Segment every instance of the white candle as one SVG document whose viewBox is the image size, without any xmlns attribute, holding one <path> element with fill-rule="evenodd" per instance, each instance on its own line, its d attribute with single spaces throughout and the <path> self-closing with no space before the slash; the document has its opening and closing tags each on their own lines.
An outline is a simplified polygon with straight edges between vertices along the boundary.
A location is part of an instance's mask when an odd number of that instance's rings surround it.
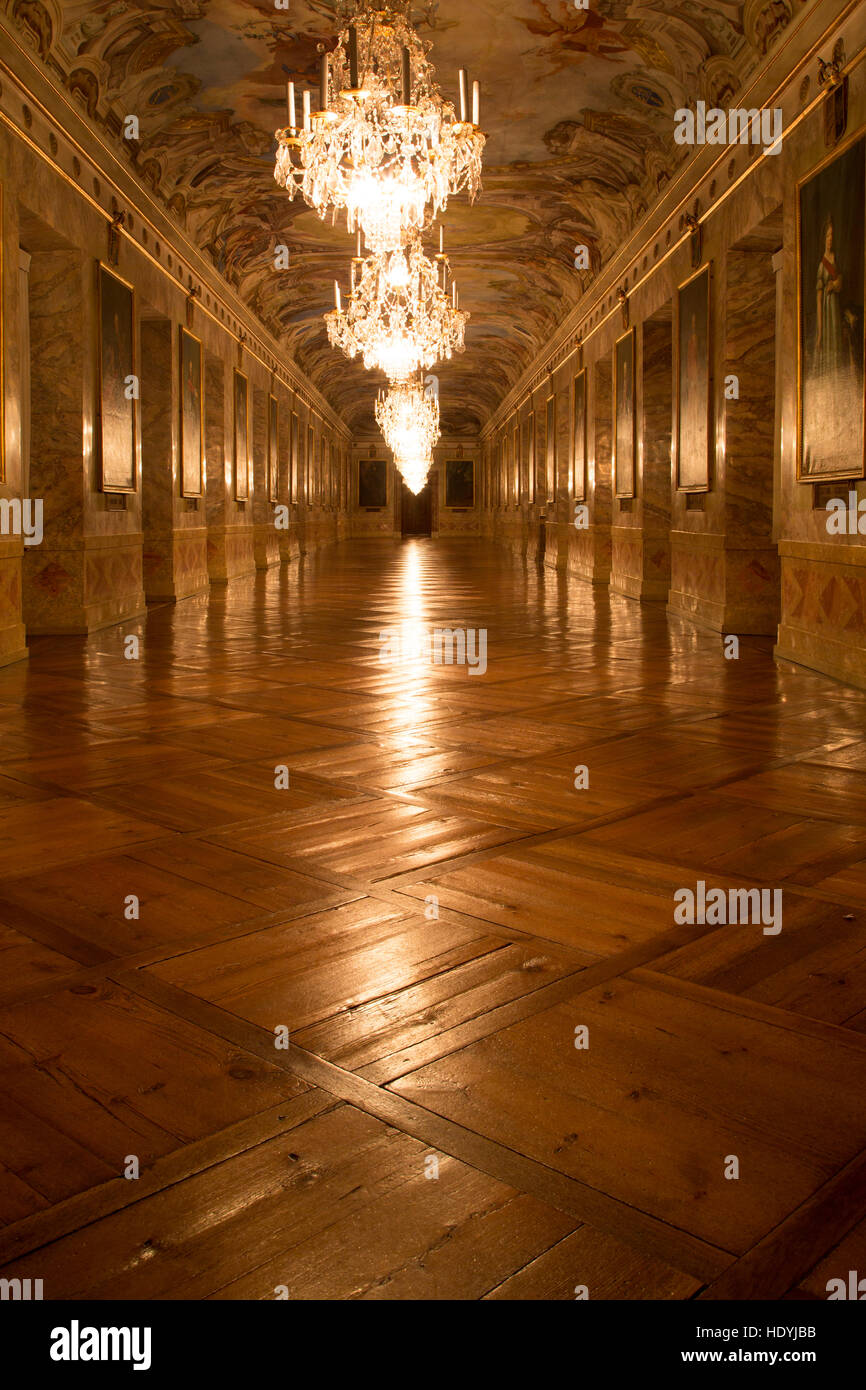
<svg viewBox="0 0 866 1390">
<path fill-rule="evenodd" d="M 311 130 L 311 117 L 310 94 L 306 89 L 303 94 L 303 120 L 304 130 L 308 132 Z"/>
<path fill-rule="evenodd" d="M 335 279 L 334 285 L 335 297 L 335 303 L 337 312 L 342 312 L 341 295 L 339 284 Z"/>
<path fill-rule="evenodd" d="M 478 81 L 473 81 L 473 124 L 477 127 L 480 123 L 480 85 Z"/>
<path fill-rule="evenodd" d="M 288 113 L 289 125 L 292 130 L 296 129 L 297 124 L 296 119 L 295 91 L 294 82 L 288 82 Z"/>
<path fill-rule="evenodd" d="M 457 289 L 456 282 L 452 282 L 452 305 L 456 310 L 457 304 Z"/>
<path fill-rule="evenodd" d="M 444 228 L 440 223 L 440 228 L 439 251 L 442 255 L 444 251 Z"/>
<path fill-rule="evenodd" d="M 358 227 L 357 236 L 357 241 L 356 258 L 361 260 L 361 231 Z"/>
<path fill-rule="evenodd" d="M 467 103 L 466 72 L 464 69 L 459 69 L 459 90 L 460 118 L 462 122 L 465 122 L 467 117 Z"/>
</svg>

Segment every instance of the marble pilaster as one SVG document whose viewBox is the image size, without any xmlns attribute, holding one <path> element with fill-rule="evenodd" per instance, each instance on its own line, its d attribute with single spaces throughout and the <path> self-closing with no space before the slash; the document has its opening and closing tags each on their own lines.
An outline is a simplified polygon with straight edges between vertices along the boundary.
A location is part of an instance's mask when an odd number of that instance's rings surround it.
<svg viewBox="0 0 866 1390">
<path fill-rule="evenodd" d="M 232 365 L 208 351 L 205 356 L 205 440 L 207 467 L 207 564 L 211 583 L 220 584 L 256 571 L 252 527 L 246 519 L 245 510 L 234 501 L 232 460 L 233 440 L 232 388 Z"/>
<path fill-rule="evenodd" d="M 253 490 L 251 503 L 253 518 L 255 563 L 258 570 L 266 570 L 280 563 L 279 540 L 274 524 L 274 504 L 270 501 L 268 469 L 269 429 L 268 413 L 270 392 L 251 385 L 251 443 L 253 466 Z"/>
<path fill-rule="evenodd" d="M 204 499 L 180 497 L 179 393 L 176 357 L 177 330 L 168 318 L 147 318 L 141 324 L 142 514 L 144 537 L 143 562 L 145 590 L 148 602 L 174 602 L 207 590 L 207 531 L 204 521 Z"/>
<path fill-rule="evenodd" d="M 672 327 L 669 308 L 667 314 L 646 321 L 638 332 L 636 372 L 637 390 L 636 411 L 637 423 L 636 497 L 628 499 L 614 499 L 610 587 L 613 591 L 642 600 L 667 600 L 670 587 L 671 465 L 672 378 L 673 364 Z"/>
</svg>

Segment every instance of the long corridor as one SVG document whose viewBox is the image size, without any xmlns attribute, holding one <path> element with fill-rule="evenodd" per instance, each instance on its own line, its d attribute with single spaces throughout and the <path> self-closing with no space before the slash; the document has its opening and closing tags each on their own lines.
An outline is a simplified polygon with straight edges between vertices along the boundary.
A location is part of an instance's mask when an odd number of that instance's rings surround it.
<svg viewBox="0 0 866 1390">
<path fill-rule="evenodd" d="M 824 1297 L 827 1280 L 866 1263 L 866 695 L 772 659 L 770 638 L 726 639 L 482 545 L 423 540 L 343 543 L 285 569 L 82 638 L 33 639 L 30 660 L 0 670 L 0 914 L 4 968 L 0 985 L 0 1259 L 3 1275 L 44 1279 L 46 1298 L 445 1299 Z M 676 920 L 684 889 L 701 901 L 714 889 L 764 889 L 773 914 L 748 923 Z"/>
</svg>

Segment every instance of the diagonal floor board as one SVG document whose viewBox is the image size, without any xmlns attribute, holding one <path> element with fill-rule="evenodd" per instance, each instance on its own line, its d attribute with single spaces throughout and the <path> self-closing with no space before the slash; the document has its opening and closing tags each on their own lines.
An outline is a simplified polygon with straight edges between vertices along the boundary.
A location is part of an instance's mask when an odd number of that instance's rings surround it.
<svg viewBox="0 0 866 1390">
<path fill-rule="evenodd" d="M 805 1292 L 807 1275 L 866 1218 L 860 1066 L 866 1061 L 866 696 L 772 660 L 765 639 L 742 639 L 739 663 L 725 662 L 719 639 L 477 544 L 423 542 L 344 545 L 303 561 L 304 587 L 264 577 L 244 595 L 211 594 L 206 610 L 170 605 L 148 614 L 139 664 L 124 660 L 121 630 L 34 642 L 28 671 L 0 670 L 0 960 L 0 1104 L 0 1265 L 101 1297 L 92 1241 L 113 1250 L 131 1296 L 268 1297 L 285 1281 L 295 1297 L 570 1297 L 583 1269 L 602 1297 L 772 1297 Z M 487 628 L 488 672 L 380 662 L 379 634 L 411 611 L 433 624 Z M 755 927 L 675 926 L 672 891 L 696 883 L 783 888 L 786 928 L 772 939 Z M 719 1165 L 734 1136 L 744 1164 L 740 1185 L 721 1185 Z M 213 1224 L 188 1229 L 187 1204 L 218 1197 Z M 246 1219 L 262 1237 L 241 1268 L 238 1247 Z M 283 1185 L 290 1133 L 307 1165 Z M 590 1017 L 590 1051 L 582 1059 L 568 1036 Z M 473 1281 L 460 1254 L 477 1241 L 486 1254 Z M 120 1176 L 127 1153 L 146 1157 L 137 1183 Z M 423 1161 L 441 1155 L 445 1186 L 426 1182 Z M 306 1233 L 288 1248 L 278 1231 L 297 1220 Z M 288 1053 L 273 1047 L 278 1023 L 292 1031 Z M 572 784 L 575 765 L 590 769 L 584 797 Z M 289 766 L 289 790 L 274 787 L 276 765 Z M 351 1156 L 356 1133 L 370 1159 Z"/>
</svg>

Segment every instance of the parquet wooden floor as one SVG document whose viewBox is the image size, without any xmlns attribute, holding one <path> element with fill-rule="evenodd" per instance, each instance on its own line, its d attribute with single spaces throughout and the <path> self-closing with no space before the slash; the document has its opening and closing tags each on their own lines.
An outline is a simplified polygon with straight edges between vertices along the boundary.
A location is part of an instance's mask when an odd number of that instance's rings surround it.
<svg viewBox="0 0 866 1390">
<path fill-rule="evenodd" d="M 0 672 L 0 1275 L 43 1279 L 45 1299 L 573 1299 L 582 1287 L 595 1299 L 814 1298 L 866 1259 L 866 696 L 772 659 L 770 640 L 741 638 L 739 659 L 727 661 L 721 639 L 482 545 L 418 540 L 345 544 L 275 572 L 83 639 L 34 639 L 29 662 Z M 676 921 L 675 892 L 710 887 L 782 890 L 782 929 Z M 407 625 L 487 631 L 486 668 L 381 660 L 386 637 Z M 142 638 L 138 660 L 123 655 L 129 631 Z"/>
</svg>

